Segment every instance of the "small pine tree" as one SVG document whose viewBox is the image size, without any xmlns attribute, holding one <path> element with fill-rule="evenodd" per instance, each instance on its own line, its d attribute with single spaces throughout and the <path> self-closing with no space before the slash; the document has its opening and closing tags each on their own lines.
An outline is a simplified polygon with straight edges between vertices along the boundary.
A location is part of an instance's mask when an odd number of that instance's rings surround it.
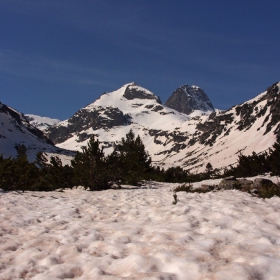
<svg viewBox="0 0 280 280">
<path fill-rule="evenodd" d="M 94 136 L 92 136 L 89 141 L 87 147 L 83 147 L 81 152 L 77 152 L 74 158 L 71 163 L 73 170 L 73 176 L 74 184 L 83 186 L 92 190 L 100 190 L 109 188 L 109 183 L 111 178 L 108 172 L 106 163 L 106 159 L 103 152 L 103 149 L 100 149 L 100 144 L 97 138 L 96 141 Z"/>
<path fill-rule="evenodd" d="M 41 152 L 36 154 L 36 159 L 35 163 L 38 167 L 39 177 L 36 184 L 36 189 L 39 191 L 52 191 L 56 189 L 71 188 L 73 187 L 73 168 L 68 165 L 63 165 L 60 158 L 57 156 L 51 156 L 49 164 L 45 154 Z"/>
<path fill-rule="evenodd" d="M 268 163 L 270 167 L 273 176 L 274 175 L 280 175 L 280 142 L 279 144 L 278 142 L 273 145 L 273 149 L 271 150 L 269 155 L 268 158 Z"/>
<path fill-rule="evenodd" d="M 145 147 L 139 135 L 138 134 L 137 138 L 131 129 L 126 135 L 126 137 L 122 139 L 120 144 L 116 146 L 115 151 L 108 157 L 109 161 L 112 165 L 112 169 L 115 170 L 115 178 L 120 179 L 123 183 L 129 184 L 136 185 L 140 180 L 149 179 L 149 175 L 153 170 L 151 163 L 151 159 L 148 154 L 145 150 Z"/>
<path fill-rule="evenodd" d="M 20 145 L 16 145 L 15 147 L 17 151 L 17 158 L 27 158 L 27 154 L 25 153 L 27 153 L 27 149 L 25 145 L 23 144 L 18 144 Z"/>
<path fill-rule="evenodd" d="M 181 183 L 184 182 L 188 182 L 188 171 L 185 170 L 178 166 L 176 167 L 172 167 L 168 168 L 165 172 L 165 181 L 168 182 L 177 182 Z"/>
<path fill-rule="evenodd" d="M 42 169 L 47 167 L 48 165 L 48 160 L 45 153 L 43 152 L 39 152 L 36 154 L 36 158 L 35 162 L 36 166 L 37 166 Z"/>
<path fill-rule="evenodd" d="M 207 177 L 210 178 L 213 171 L 213 167 L 211 163 L 209 161 L 206 166 L 206 169 Z"/>
<path fill-rule="evenodd" d="M 2 155 L 0 158 L 0 188 L 6 191 L 19 190 L 25 191 L 28 190 L 34 190 L 35 185 L 38 178 L 38 170 L 34 164 L 27 161 L 26 151 L 22 145 L 22 149 L 18 149 L 18 153 L 16 158 L 11 158 L 4 159 Z"/>
</svg>

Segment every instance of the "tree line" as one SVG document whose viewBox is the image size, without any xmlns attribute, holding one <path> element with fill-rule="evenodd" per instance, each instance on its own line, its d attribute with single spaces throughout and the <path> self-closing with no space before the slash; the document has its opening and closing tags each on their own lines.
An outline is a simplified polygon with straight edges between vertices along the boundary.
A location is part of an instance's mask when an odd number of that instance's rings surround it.
<svg viewBox="0 0 280 280">
<path fill-rule="evenodd" d="M 246 156 L 242 154 L 239 154 L 238 159 L 237 165 L 233 167 L 232 166 L 225 170 L 224 171 L 224 176 L 247 177 L 251 177 L 256 176 L 261 174 L 270 173 L 271 175 L 275 175 L 280 176 L 280 143 L 276 142 L 270 150 L 259 154 L 254 152 L 250 155 Z"/>
<path fill-rule="evenodd" d="M 6 191 L 18 190 L 51 191 L 58 189 L 71 188 L 75 186 L 82 186 L 90 190 L 102 190 L 110 188 L 113 183 L 121 184 L 136 185 L 140 182 L 146 180 L 150 180 L 162 182 L 175 182 L 182 183 L 199 181 L 212 178 L 218 178 L 230 176 L 241 177 L 246 177 L 255 176 L 266 173 L 270 173 L 273 175 L 280 175 L 280 143 L 275 143 L 269 152 L 258 154 L 254 153 L 248 156 L 240 154 L 238 160 L 238 164 L 234 167 L 227 168 L 222 172 L 212 168 L 212 164 L 208 163 L 204 172 L 197 174 L 193 174 L 179 167 L 172 167 L 165 170 L 162 168 L 152 166 L 151 160 L 139 135 L 136 137 L 131 129 L 116 147 L 110 155 L 105 156 L 98 139 L 93 136 L 89 139 L 87 146 L 82 147 L 82 151 L 78 151 L 72 160 L 70 165 L 63 165 L 61 159 L 57 156 L 51 156 L 49 161 L 45 154 L 41 152 L 37 153 L 35 162 L 29 162 L 26 153 L 27 148 L 23 145 L 17 145 L 17 156 L 14 158 L 5 158 L 0 154 L 0 188 Z"/>
<path fill-rule="evenodd" d="M 100 144 L 99 140 L 92 136 L 89 141 L 86 147 L 82 147 L 82 151 L 78 151 L 69 165 L 63 165 L 61 159 L 56 156 L 51 156 L 49 161 L 45 154 L 41 152 L 37 153 L 35 162 L 29 162 L 26 153 L 26 147 L 22 145 L 17 146 L 17 158 L 0 156 L 0 188 L 6 191 L 18 190 L 49 191 L 77 186 L 82 186 L 90 190 L 102 190 L 110 188 L 112 183 L 136 185 L 143 180 L 150 180 L 168 182 L 185 182 L 188 178 L 188 172 L 179 167 L 172 167 L 166 170 L 152 166 L 151 160 L 139 135 L 136 137 L 131 129 L 116 147 L 110 155 L 105 156 Z"/>
</svg>

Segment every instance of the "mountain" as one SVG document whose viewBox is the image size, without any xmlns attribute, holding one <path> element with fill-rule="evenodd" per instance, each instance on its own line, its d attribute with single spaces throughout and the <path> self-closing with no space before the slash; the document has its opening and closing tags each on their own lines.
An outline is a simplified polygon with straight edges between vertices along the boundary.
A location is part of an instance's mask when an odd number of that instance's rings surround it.
<svg viewBox="0 0 280 280">
<path fill-rule="evenodd" d="M 269 149 L 276 140 L 280 140 L 280 102 L 279 91 L 280 83 L 275 83 L 264 92 L 255 98 L 244 103 L 233 107 L 226 111 L 213 111 L 213 108 L 205 97 L 205 104 L 197 102 L 193 112 L 198 109 L 202 112 L 195 117 L 177 111 L 162 104 L 159 98 L 148 90 L 134 83 L 130 83 L 113 92 L 101 95 L 99 99 L 78 111 L 69 119 L 48 128 L 46 132 L 50 139 L 59 147 L 72 150 L 78 150 L 87 143 L 90 136 L 94 134 L 103 145 L 105 153 L 112 152 L 115 144 L 131 129 L 142 138 L 147 150 L 152 158 L 153 164 L 166 168 L 173 166 L 180 166 L 193 172 L 204 171 L 206 165 L 209 161 L 214 168 L 224 168 L 236 163 L 240 152 L 247 155 L 253 152 L 259 153 Z M 196 87 L 191 87 L 200 97 L 202 90 Z M 185 86 L 180 90 L 187 91 Z M 211 115 L 207 115 L 208 111 L 212 111 Z"/>
<path fill-rule="evenodd" d="M 75 150 L 86 144 L 89 137 L 93 134 L 97 135 L 106 148 L 111 148 L 109 152 L 113 149 L 114 142 L 119 141 L 131 128 L 148 140 L 153 134 L 157 134 L 158 128 L 164 128 L 173 131 L 175 127 L 180 125 L 191 118 L 187 115 L 180 113 L 161 104 L 160 98 L 148 90 L 134 83 L 123 85 L 120 89 L 110 93 L 105 93 L 98 99 L 94 102 L 76 112 L 70 119 L 59 123 L 49 128 L 46 132 L 49 137 L 57 146 Z"/>
<path fill-rule="evenodd" d="M 29 114 L 25 114 L 26 119 L 28 120 L 30 124 L 31 124 L 42 131 L 44 131 L 49 127 L 61 121 L 57 119 L 53 119 L 48 117 L 42 117 L 37 115 Z"/>
<path fill-rule="evenodd" d="M 165 168 L 176 166 L 180 166 L 193 172 L 200 172 L 205 170 L 206 164 L 210 162 L 214 168 L 222 169 L 235 164 L 240 153 L 248 155 L 254 152 L 258 153 L 269 150 L 276 141 L 280 141 L 280 81 L 270 86 L 267 90 L 250 100 L 224 111 L 215 110 L 211 112 L 209 104 L 205 98 L 205 104 L 197 102 L 200 106 L 194 107 L 189 115 L 178 111 L 162 104 L 160 98 L 148 90 L 134 83 L 127 84 L 115 91 L 101 95 L 96 101 L 79 110 L 69 119 L 48 127 L 44 133 L 31 124 L 23 114 L 4 104 L 0 103 L 0 151 L 5 157 L 17 155 L 17 145 L 24 144 L 28 149 L 27 154 L 31 160 L 35 158 L 35 154 L 39 151 L 44 151 L 51 155 L 59 155 L 64 162 L 69 162 L 74 153 L 67 150 L 75 151 L 86 145 L 91 135 L 95 135 L 101 143 L 106 154 L 111 153 L 118 142 L 132 129 L 136 135 L 140 136 L 155 165 Z"/>
<path fill-rule="evenodd" d="M 200 87 L 194 86 L 183 85 L 176 89 L 168 99 L 165 103 L 165 105 L 173 109 L 186 114 L 190 115 L 190 114 L 194 115 L 203 112 L 208 113 L 214 111 L 213 105 L 209 98 L 206 94 Z"/>
<path fill-rule="evenodd" d="M 17 147 L 20 145 L 25 145 L 27 149 L 27 155 L 29 160 L 34 161 L 36 157 L 36 153 L 39 151 L 43 151 L 50 155 L 58 155 L 63 159 L 65 163 L 69 161 L 73 155 L 73 152 L 63 150 L 63 149 L 54 146 L 53 142 L 45 136 L 43 132 L 34 126 L 29 122 L 27 117 L 23 114 L 12 108 L 0 102 L 0 154 L 3 154 L 4 157 L 8 157 L 10 156 L 15 157 L 17 154 Z"/>
</svg>

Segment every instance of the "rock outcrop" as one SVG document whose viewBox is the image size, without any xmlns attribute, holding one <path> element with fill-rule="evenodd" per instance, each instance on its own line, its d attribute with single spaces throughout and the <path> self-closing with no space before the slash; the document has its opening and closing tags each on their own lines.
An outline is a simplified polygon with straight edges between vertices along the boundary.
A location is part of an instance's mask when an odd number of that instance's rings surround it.
<svg viewBox="0 0 280 280">
<path fill-rule="evenodd" d="M 205 112 L 214 111 L 214 108 L 212 103 L 209 98 L 204 91 L 200 88 L 196 86 L 192 86 L 184 85 L 175 90 L 165 103 L 166 106 L 173 109 L 178 111 L 189 115 L 190 114 L 196 110 L 202 111 Z"/>
</svg>

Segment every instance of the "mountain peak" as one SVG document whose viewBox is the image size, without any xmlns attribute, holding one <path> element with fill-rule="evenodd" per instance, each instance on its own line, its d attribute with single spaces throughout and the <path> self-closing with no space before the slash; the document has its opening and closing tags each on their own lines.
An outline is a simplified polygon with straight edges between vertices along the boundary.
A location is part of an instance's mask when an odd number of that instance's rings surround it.
<svg viewBox="0 0 280 280">
<path fill-rule="evenodd" d="M 153 99 L 157 102 L 161 104 L 161 101 L 159 97 L 154 94 L 150 91 L 140 86 L 134 82 L 129 84 L 128 84 L 123 95 L 126 99 L 130 100 L 135 99 Z"/>
<path fill-rule="evenodd" d="M 168 99 L 165 103 L 165 105 L 180 112 L 184 113 L 189 115 L 190 114 L 197 110 L 205 112 L 214 111 L 214 108 L 209 98 L 203 90 L 199 87 L 194 85 L 190 86 L 186 84 L 185 84 L 176 89 Z"/>
</svg>

